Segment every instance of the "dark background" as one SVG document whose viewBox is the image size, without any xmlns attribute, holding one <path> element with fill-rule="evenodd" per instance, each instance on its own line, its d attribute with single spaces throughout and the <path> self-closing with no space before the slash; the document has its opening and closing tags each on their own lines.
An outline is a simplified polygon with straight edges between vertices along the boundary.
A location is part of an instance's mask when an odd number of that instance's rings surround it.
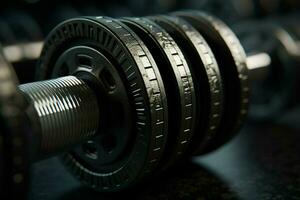
<svg viewBox="0 0 300 200">
<path fill-rule="evenodd" d="M 279 200 L 295 200 L 300 198 L 300 108 L 295 107 L 289 111 L 281 113 L 270 122 L 258 122 L 248 121 L 235 139 L 219 150 L 207 156 L 196 158 L 172 169 L 162 177 L 153 180 L 129 191 L 115 194 L 99 194 L 83 186 L 64 170 L 57 157 L 35 164 L 32 169 L 33 177 L 30 194 L 30 200 L 38 200 L 121 199 L 195 199 L 199 200 L 210 199 Z M 42 40 L 53 27 L 65 19 L 82 15 L 137 16 L 164 13 L 175 10 L 186 9 L 196 9 L 208 11 L 218 16 L 231 25 L 247 20 L 261 20 L 265 18 L 276 16 L 282 16 L 299 11 L 300 1 L 294 0 L 197 0 L 178 1 L 174 0 L 123 0 L 97 1 L 87 0 L 83 1 L 35 0 L 18 1 L 17 0 L 1 1 L 0 20 L 11 24 L 12 19 L 21 20 L 25 16 L 34 23 L 26 23 L 28 30 L 36 30 L 33 34 L 29 31 L 26 35 L 18 33 L 18 29 L 1 34 L 7 36 L 1 38 L 1 44 L 9 44 L 26 41 Z M 34 77 L 27 75 L 27 82 Z M 27 73 L 33 74 L 32 67 Z M 23 67 L 30 64 L 22 64 Z M 34 66 L 34 62 L 29 65 Z"/>
</svg>

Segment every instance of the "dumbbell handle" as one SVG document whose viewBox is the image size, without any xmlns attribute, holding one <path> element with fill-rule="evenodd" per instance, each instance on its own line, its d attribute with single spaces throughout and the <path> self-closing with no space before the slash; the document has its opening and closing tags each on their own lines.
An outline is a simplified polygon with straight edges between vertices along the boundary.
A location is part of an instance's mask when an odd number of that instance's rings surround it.
<svg viewBox="0 0 300 200">
<path fill-rule="evenodd" d="M 55 155 L 59 153 L 68 151 L 78 144 L 95 135 L 99 127 L 99 107 L 97 98 L 92 90 L 85 82 L 74 76 L 67 76 L 61 78 L 50 80 L 25 84 L 19 86 L 19 88 L 28 101 L 30 106 L 27 110 L 27 114 L 32 124 L 34 134 L 33 137 L 33 161 L 40 160 Z"/>
<path fill-rule="evenodd" d="M 270 66 L 272 62 L 270 55 L 266 53 L 262 52 L 260 53 L 256 53 L 248 54 L 246 62 L 247 62 L 247 66 L 249 73 L 250 81 L 264 80 L 270 71 Z"/>
</svg>

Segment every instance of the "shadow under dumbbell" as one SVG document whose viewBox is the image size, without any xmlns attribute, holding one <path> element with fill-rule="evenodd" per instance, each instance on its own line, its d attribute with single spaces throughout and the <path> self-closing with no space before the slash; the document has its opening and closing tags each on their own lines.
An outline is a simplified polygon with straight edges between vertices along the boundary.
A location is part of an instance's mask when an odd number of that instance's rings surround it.
<svg viewBox="0 0 300 200">
<path fill-rule="evenodd" d="M 298 112 L 283 116 L 278 122 L 271 124 L 261 124 L 258 126 L 253 125 L 244 127 L 242 133 L 229 144 L 223 148 L 216 152 L 203 158 L 196 160 L 196 162 L 200 163 L 213 171 L 227 183 L 231 189 L 237 193 L 242 200 L 254 200 L 258 199 L 262 200 L 277 199 L 300 199 L 300 155 L 299 157 L 300 147 L 299 143 L 300 141 L 300 116 L 299 118 L 300 109 Z"/>
<path fill-rule="evenodd" d="M 101 194 L 94 192 L 87 188 L 81 187 L 70 190 L 59 199 L 62 200 L 79 200 L 83 197 L 86 199 L 94 199 L 98 198 L 110 200 L 119 199 L 141 199 L 145 200 L 170 199 L 174 200 L 179 199 L 187 199 L 191 200 L 196 199 L 238 199 L 237 195 L 221 180 L 217 176 L 200 166 L 189 162 L 183 166 L 179 166 L 170 170 L 165 174 L 150 181 L 145 184 L 141 184 L 137 187 L 124 192 L 112 194 Z"/>
<path fill-rule="evenodd" d="M 70 200 L 68 199 L 76 200 L 83 199 L 87 200 L 102 199 L 112 200 L 115 199 L 173 199 L 197 199 L 201 200 L 210 199 L 233 199 L 254 200 L 258 199 L 262 200 L 277 199 L 299 199 L 300 195 L 300 144 L 299 111 L 283 117 L 280 121 L 275 124 L 261 124 L 257 127 L 248 125 L 244 127 L 241 133 L 231 142 L 219 150 L 213 153 L 203 157 L 195 158 L 194 163 L 189 162 L 184 166 L 178 167 L 146 184 L 144 184 L 130 191 L 109 195 L 105 195 L 95 192 L 88 188 L 83 186 L 70 175 L 66 171 L 59 162 L 57 158 L 44 161 L 35 165 L 33 180 L 31 191 L 30 200 Z"/>
</svg>

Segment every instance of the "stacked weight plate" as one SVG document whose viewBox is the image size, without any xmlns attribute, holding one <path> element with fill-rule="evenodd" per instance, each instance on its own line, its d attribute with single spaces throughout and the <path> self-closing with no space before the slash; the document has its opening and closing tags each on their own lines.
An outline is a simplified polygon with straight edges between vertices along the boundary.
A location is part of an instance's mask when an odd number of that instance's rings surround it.
<svg viewBox="0 0 300 200">
<path fill-rule="evenodd" d="M 189 11 L 176 13 L 166 16 L 154 16 L 142 18 L 126 18 L 116 19 L 105 17 L 88 17 L 72 19 L 61 24 L 52 31 L 45 43 L 37 72 L 37 78 L 41 80 L 62 76 L 89 73 L 99 80 L 101 101 L 105 102 L 105 110 L 102 114 L 103 128 L 100 134 L 63 156 L 63 161 L 72 174 L 84 183 L 100 191 L 117 191 L 132 186 L 150 176 L 160 173 L 176 162 L 193 155 L 199 155 L 213 151 L 231 139 L 238 130 L 247 113 L 249 92 L 246 62 L 246 56 L 238 40 L 231 30 L 221 21 L 207 14 Z"/>
</svg>

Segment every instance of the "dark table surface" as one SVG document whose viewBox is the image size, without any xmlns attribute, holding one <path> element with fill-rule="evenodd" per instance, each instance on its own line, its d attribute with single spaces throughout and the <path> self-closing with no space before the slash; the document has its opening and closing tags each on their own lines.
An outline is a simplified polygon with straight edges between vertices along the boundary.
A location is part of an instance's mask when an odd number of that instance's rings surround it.
<svg viewBox="0 0 300 200">
<path fill-rule="evenodd" d="M 57 158 L 51 159 L 35 164 L 33 171 L 34 173 L 29 200 L 89 200 L 102 199 L 106 200 L 115 199 L 141 199 L 145 200 L 160 199 L 168 199 L 172 200 L 181 199 L 201 200 L 210 199 L 272 200 L 293 200 L 300 199 L 300 109 L 296 109 L 295 111 L 281 117 L 276 123 L 255 125 L 247 122 L 240 134 L 231 142 L 219 150 L 211 154 L 194 160 L 172 170 L 166 175 L 132 190 L 121 193 L 110 195 L 104 195 L 93 191 L 83 186 L 79 183 L 70 175 L 64 169 Z"/>
</svg>

